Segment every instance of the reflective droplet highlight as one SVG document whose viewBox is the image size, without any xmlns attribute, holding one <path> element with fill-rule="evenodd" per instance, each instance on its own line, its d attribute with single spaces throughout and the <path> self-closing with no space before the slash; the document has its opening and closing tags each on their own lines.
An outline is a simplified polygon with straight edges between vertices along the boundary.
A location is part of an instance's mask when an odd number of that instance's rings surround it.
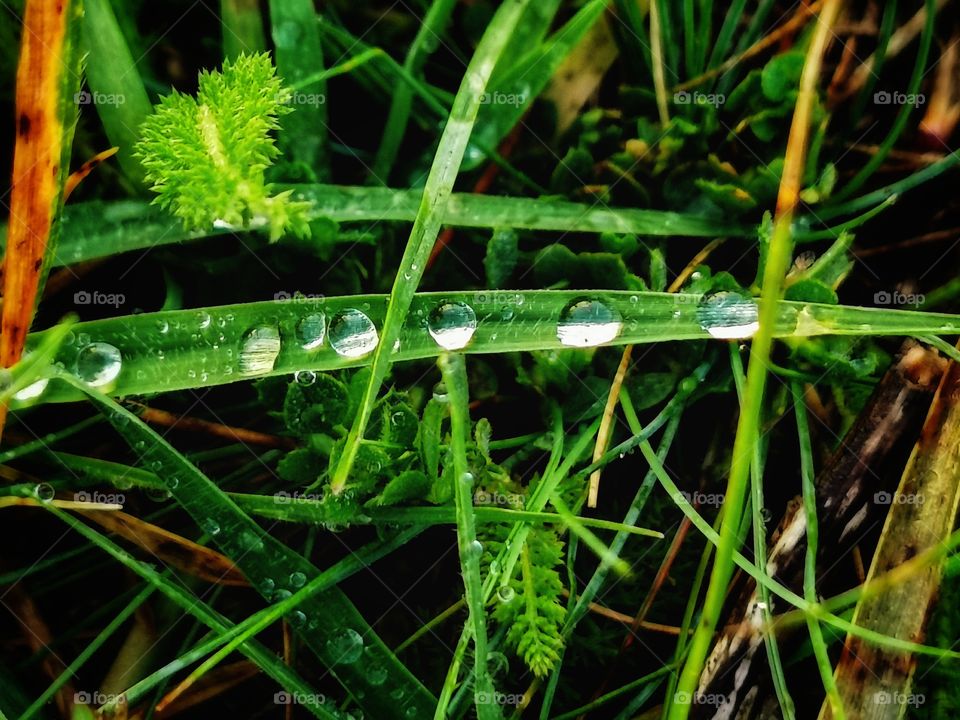
<svg viewBox="0 0 960 720">
<path fill-rule="evenodd" d="M 76 376 L 92 387 L 99 387 L 107 385 L 115 380 L 120 374 L 122 367 L 122 357 L 120 351 L 112 345 L 102 342 L 94 342 L 86 345 L 78 352 L 76 363 Z"/>
<path fill-rule="evenodd" d="M 326 330 L 326 318 L 324 313 L 312 313 L 303 317 L 297 324 L 296 329 L 297 338 L 302 348 L 306 350 L 312 350 L 321 346 L 325 338 Z"/>
<path fill-rule="evenodd" d="M 428 318 L 428 332 L 438 345 L 446 350 L 458 350 L 463 348 L 470 342 L 477 328 L 477 319 L 474 310 L 467 304 L 460 302 L 451 302 L 440 305 L 431 312 Z"/>
<path fill-rule="evenodd" d="M 328 332 L 330 344 L 336 353 L 347 358 L 358 358 L 366 355 L 375 349 L 379 341 L 377 330 L 371 319 L 361 311 L 354 309 L 348 309 L 339 313 L 331 320 Z"/>
<path fill-rule="evenodd" d="M 241 344 L 239 359 L 239 371 L 242 375 L 253 376 L 270 372 L 274 367 L 281 348 L 280 334 L 277 328 L 270 326 L 255 327 L 245 335 Z"/>
<path fill-rule="evenodd" d="M 752 337 L 759 327 L 757 303 L 752 299 L 736 292 L 722 291 L 705 296 L 701 301 L 696 312 L 697 320 L 701 327 L 713 337 L 719 339 L 742 339 Z"/>
<path fill-rule="evenodd" d="M 557 329 L 557 337 L 564 346 L 584 348 L 600 345 L 615 340 L 622 330 L 622 321 L 617 311 L 598 300 L 582 299 L 570 303 L 561 313 Z"/>
<path fill-rule="evenodd" d="M 357 661 L 363 653 L 364 645 L 362 637 L 354 630 L 350 628 L 344 628 L 335 633 L 327 642 L 326 646 L 331 655 L 331 661 L 335 664 L 351 664 Z"/>
</svg>

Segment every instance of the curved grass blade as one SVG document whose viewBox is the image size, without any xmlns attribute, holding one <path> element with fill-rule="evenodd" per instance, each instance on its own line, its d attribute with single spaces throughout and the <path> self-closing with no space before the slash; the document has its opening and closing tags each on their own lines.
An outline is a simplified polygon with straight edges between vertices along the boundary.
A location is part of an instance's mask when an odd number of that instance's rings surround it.
<svg viewBox="0 0 960 720">
<path fill-rule="evenodd" d="M 174 498 L 237 566 L 255 588 L 269 601 L 277 592 L 297 590 L 299 583 L 292 577 L 315 578 L 320 572 L 314 565 L 267 533 L 201 472 L 137 417 L 102 394 L 65 375 L 64 380 L 82 391 L 140 457 L 141 463 L 160 475 Z M 342 591 L 334 586 L 318 595 L 305 599 L 300 606 L 305 620 L 293 629 L 363 710 L 374 717 L 393 717 L 398 704 L 391 694 L 403 697 L 402 708 L 411 718 L 425 715 L 437 704 L 430 694 L 379 638 Z M 367 671 L 375 666 L 383 670 L 375 675 Z"/>
<path fill-rule="evenodd" d="M 393 359 L 394 345 L 398 340 L 416 291 L 437 237 L 480 105 L 481 94 L 485 92 L 494 67 L 517 23 L 530 0 L 515 0 L 501 5 L 488 26 L 467 68 L 440 140 L 433 164 L 426 181 L 416 218 L 396 276 L 382 330 L 382 341 L 373 352 L 370 376 L 353 423 L 332 476 L 330 487 L 332 492 L 340 493 L 344 490 L 378 395 Z"/>
<path fill-rule="evenodd" d="M 449 200 L 443 222 L 450 226 L 486 228 L 507 227 L 561 232 L 626 233 L 659 236 L 697 237 L 755 237 L 755 228 L 725 222 L 721 219 L 654 210 L 602 207 L 560 200 L 453 193 Z M 163 209 L 144 201 L 122 200 L 109 202 L 93 201 L 67 206 L 63 211 L 61 240 L 51 261 L 53 266 L 64 266 L 121 253 L 227 234 L 230 230 L 213 228 L 200 232 L 187 231 L 177 219 Z M 421 193 L 417 190 L 305 184 L 282 186 L 293 190 L 296 201 L 311 201 L 310 218 L 329 218 L 339 223 L 394 221 L 410 222 L 416 218 Z M 5 242 L 4 228 L 0 226 L 0 243 Z"/>
<path fill-rule="evenodd" d="M 110 394 L 131 395 L 212 386 L 258 377 L 289 374 L 301 370 L 335 370 L 369 364 L 373 343 L 388 344 L 380 329 L 387 313 L 388 298 L 382 294 L 333 298 L 297 298 L 193 310 L 154 312 L 76 324 L 55 357 L 70 372 Z M 406 322 L 396 336 L 400 347 L 391 354 L 391 362 L 437 357 L 444 349 L 430 333 L 432 319 L 442 306 L 462 303 L 476 315 L 476 327 L 465 353 L 494 353 L 642 343 L 727 337 L 748 338 L 755 327 L 743 323 L 743 316 L 734 313 L 732 323 L 743 325 L 737 333 L 711 314 L 705 316 L 700 295 L 647 292 L 542 290 L 513 292 L 424 293 L 413 296 Z M 778 306 L 772 331 L 775 338 L 822 335 L 927 335 L 960 334 L 960 315 L 782 301 Z M 594 323 L 565 325 L 569 330 L 558 331 L 568 308 L 586 299 L 609 311 Z M 79 400 L 81 396 L 71 387 L 53 383 L 28 403 Z M 30 348 L 41 344 L 52 330 L 30 335 Z M 756 310 L 748 302 L 737 310 L 751 316 Z"/>
<path fill-rule="evenodd" d="M 181 584 L 171 582 L 148 564 L 139 561 L 109 539 L 66 512 L 52 506 L 46 506 L 48 511 L 55 515 L 97 547 L 101 548 L 124 566 L 140 576 L 187 613 L 195 617 L 220 636 L 229 632 L 234 625 L 192 594 L 185 590 Z M 306 696 L 312 695 L 312 689 L 292 670 L 277 658 L 275 654 L 253 639 L 248 641 L 238 649 L 290 693 L 297 693 Z M 305 707 L 316 717 L 326 720 L 340 720 L 340 716 L 322 705 L 305 703 Z"/>
</svg>

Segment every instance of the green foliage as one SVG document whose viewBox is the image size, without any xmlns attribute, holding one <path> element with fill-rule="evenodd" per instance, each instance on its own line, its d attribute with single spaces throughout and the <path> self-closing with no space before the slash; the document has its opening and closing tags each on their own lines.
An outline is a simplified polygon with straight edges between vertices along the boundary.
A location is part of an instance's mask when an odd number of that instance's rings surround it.
<svg viewBox="0 0 960 720">
<path fill-rule="evenodd" d="M 306 237 L 310 231 L 306 214 L 309 204 L 291 199 L 292 190 L 274 194 L 265 180 L 265 172 L 279 153 L 272 135 L 280 127 L 279 117 L 289 111 L 289 91 L 283 89 L 267 54 L 241 55 L 233 60 L 225 60 L 222 72 L 200 72 L 197 98 L 174 91 L 162 99 L 155 112 L 140 125 L 141 138 L 135 153 L 143 166 L 157 202 L 180 218 L 189 230 L 208 230 L 218 224 L 238 228 L 265 228 L 271 240 L 277 240 L 287 232 Z"/>
</svg>

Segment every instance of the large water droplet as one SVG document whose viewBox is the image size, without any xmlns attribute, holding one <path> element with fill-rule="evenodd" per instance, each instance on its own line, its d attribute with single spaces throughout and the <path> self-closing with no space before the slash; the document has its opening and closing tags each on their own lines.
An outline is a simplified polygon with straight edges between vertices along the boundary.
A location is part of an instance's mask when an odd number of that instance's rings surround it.
<svg viewBox="0 0 960 720">
<path fill-rule="evenodd" d="M 76 363 L 76 376 L 93 387 L 101 387 L 114 381 L 120 373 L 122 368 L 122 359 L 120 351 L 112 345 L 102 342 L 93 342 L 83 347 L 78 353 Z"/>
<path fill-rule="evenodd" d="M 562 311 L 557 329 L 557 337 L 563 345 L 575 347 L 592 347 L 612 341 L 618 336 L 622 328 L 622 320 L 616 311 L 598 300 L 582 299 L 571 303 Z"/>
<path fill-rule="evenodd" d="M 331 346 L 339 355 L 349 358 L 359 358 L 373 351 L 379 342 L 379 337 L 375 326 L 368 316 L 356 309 L 348 309 L 339 313 L 331 320 L 329 328 L 329 337 Z"/>
<path fill-rule="evenodd" d="M 267 373 L 273 369 L 281 348 L 280 334 L 277 328 L 270 326 L 255 327 L 244 336 L 241 346 L 239 358 L 239 372 L 243 375 L 251 376 Z"/>
<path fill-rule="evenodd" d="M 335 633 L 326 643 L 327 648 L 330 653 L 333 664 L 351 664 L 357 661 L 363 653 L 364 646 L 363 639 L 356 631 L 350 628 L 344 628 Z"/>
<path fill-rule="evenodd" d="M 705 296 L 701 301 L 695 313 L 700 326 L 714 338 L 723 339 L 739 339 L 752 337 L 759 327 L 757 303 L 752 299 L 735 292 L 722 291 Z"/>
<path fill-rule="evenodd" d="M 296 571 L 291 573 L 289 578 L 290 586 L 294 588 L 299 588 L 303 587 L 306 581 L 306 575 L 300 571 Z"/>
<path fill-rule="evenodd" d="M 326 331 L 326 318 L 324 313 L 312 313 L 303 317 L 297 324 L 296 329 L 296 334 L 299 341 L 304 350 L 312 350 L 321 346 L 324 340 Z"/>
<path fill-rule="evenodd" d="M 23 388 L 13 395 L 15 400 L 23 402 L 35 399 L 41 396 L 46 389 L 49 383 L 49 378 L 44 378 L 34 382 Z"/>
<path fill-rule="evenodd" d="M 477 328 L 477 321 L 475 311 L 463 302 L 443 303 L 433 310 L 428 319 L 428 330 L 431 336 L 438 345 L 447 350 L 458 350 L 464 348 L 472 338 Z"/>
</svg>

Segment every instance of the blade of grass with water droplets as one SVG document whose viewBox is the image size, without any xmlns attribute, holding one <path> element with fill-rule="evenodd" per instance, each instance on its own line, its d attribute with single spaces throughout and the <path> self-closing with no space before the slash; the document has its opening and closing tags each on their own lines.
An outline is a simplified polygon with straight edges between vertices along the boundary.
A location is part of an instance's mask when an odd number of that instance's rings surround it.
<svg viewBox="0 0 960 720">
<path fill-rule="evenodd" d="M 530 0 L 506 0 L 499 8 L 487 28 L 467 68 L 440 140 L 438 149 L 424 188 L 417 214 L 393 287 L 382 330 L 382 340 L 374 351 L 369 381 L 331 480 L 331 491 L 340 494 L 344 489 L 382 383 L 386 376 L 398 341 L 415 293 L 438 233 L 480 105 L 481 94 L 485 92 L 494 67 L 513 30 Z"/>
<path fill-rule="evenodd" d="M 451 226 L 486 228 L 506 227 L 560 232 L 625 233 L 661 236 L 696 237 L 753 237 L 756 233 L 753 227 L 725 222 L 721 219 L 664 211 L 589 205 L 561 200 L 454 193 L 447 204 L 443 224 Z M 229 230 L 212 228 L 202 232 L 186 231 L 178 220 L 161 208 L 140 200 L 92 201 L 67 206 L 63 211 L 61 239 L 50 264 L 63 266 L 117 254 L 226 234 Z M 340 223 L 394 221 L 411 222 L 416 218 L 421 194 L 419 190 L 309 184 L 281 186 L 293 191 L 296 199 L 312 202 L 311 217 L 331 219 Z M 6 227 L 0 224 L 0 248 L 5 241 Z"/>
<path fill-rule="evenodd" d="M 473 637 L 474 649 L 474 702 L 479 720 L 495 720 L 502 716 L 498 706 L 493 700 L 494 688 L 487 664 L 488 643 L 485 608 L 480 567 L 480 557 L 483 551 L 482 546 L 477 539 L 473 503 L 474 477 L 468 472 L 467 442 L 470 435 L 469 396 L 464 355 L 445 353 L 437 360 L 447 391 L 451 417 L 451 436 L 450 447 L 453 458 L 457 537 L 468 615 L 467 625 Z"/>
<path fill-rule="evenodd" d="M 64 368 L 106 393 L 133 395 L 218 385 L 257 377 L 291 374 L 299 370 L 335 370 L 369 364 L 374 344 L 384 345 L 378 330 L 386 314 L 388 298 L 382 294 L 333 298 L 296 298 L 202 309 L 139 314 L 76 324 L 55 357 Z M 469 336 L 464 353 L 495 353 L 720 338 L 748 338 L 755 329 L 755 307 L 747 297 L 715 303 L 716 296 L 648 292 L 539 290 L 504 293 L 489 292 L 421 293 L 412 298 L 411 311 L 398 337 L 401 346 L 390 361 L 406 361 L 439 356 L 447 337 L 430 332 L 435 310 L 453 304 L 470 308 L 461 330 Z M 805 337 L 817 335 L 960 335 L 960 316 L 883 308 L 867 308 L 782 301 L 773 330 L 775 337 Z M 75 400 L 82 396 L 70 387 L 52 383 L 30 403 Z M 52 330 L 31 334 L 27 347 L 37 347 Z M 504 320 L 504 307 L 512 314 Z"/>
<path fill-rule="evenodd" d="M 218 635 L 226 634 L 233 627 L 232 623 L 189 592 L 179 583 L 171 582 L 151 566 L 138 560 L 108 538 L 69 514 L 53 506 L 45 506 L 48 510 L 96 546 L 103 550 L 125 567 L 143 578 L 184 611 L 202 622 Z M 271 651 L 255 640 L 249 640 L 238 649 L 287 691 L 305 696 L 312 696 L 312 689 Z M 306 702 L 305 707 L 316 717 L 326 720 L 339 720 L 339 716 L 321 705 Z"/>
<path fill-rule="evenodd" d="M 142 463 L 162 477 L 173 497 L 236 565 L 258 591 L 269 601 L 278 592 L 291 592 L 303 585 L 293 577 L 309 580 L 319 575 L 319 570 L 310 562 L 263 530 L 210 480 L 140 419 L 96 390 L 88 388 L 70 376 L 63 376 L 63 380 L 80 389 L 140 457 Z M 420 717 L 435 706 L 436 700 L 380 639 L 342 591 L 334 587 L 301 603 L 304 621 L 295 631 L 363 710 L 375 717 L 390 717 L 396 714 L 398 703 L 389 693 L 402 695 L 404 711 L 413 717 Z M 375 666 L 383 670 L 375 674 L 368 671 Z"/>
</svg>

